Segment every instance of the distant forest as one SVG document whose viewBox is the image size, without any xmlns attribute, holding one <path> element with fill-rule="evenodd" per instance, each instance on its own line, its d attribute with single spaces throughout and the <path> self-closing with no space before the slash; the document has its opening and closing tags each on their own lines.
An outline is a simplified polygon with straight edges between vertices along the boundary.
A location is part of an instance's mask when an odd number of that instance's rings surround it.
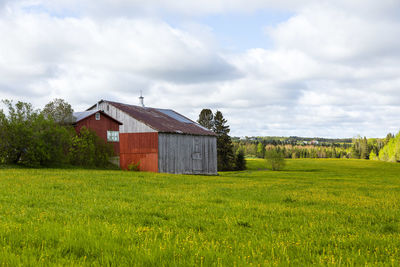
<svg viewBox="0 0 400 267">
<path fill-rule="evenodd" d="M 246 157 L 251 157 L 264 158 L 266 150 L 274 150 L 280 153 L 286 158 L 341 158 L 368 159 L 395 162 L 400 162 L 400 132 L 395 136 L 390 133 L 384 138 L 369 138 L 358 136 L 357 138 L 339 139 L 316 138 L 300 137 L 295 136 L 287 137 L 247 137 L 241 138 L 233 136 L 232 140 L 235 152 L 242 150 Z"/>
</svg>

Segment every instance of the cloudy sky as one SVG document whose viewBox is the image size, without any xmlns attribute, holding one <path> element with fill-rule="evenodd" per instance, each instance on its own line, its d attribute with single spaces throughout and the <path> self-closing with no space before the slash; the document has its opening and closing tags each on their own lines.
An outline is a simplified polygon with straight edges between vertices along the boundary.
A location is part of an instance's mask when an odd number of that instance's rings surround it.
<svg viewBox="0 0 400 267">
<path fill-rule="evenodd" d="M 399 132 L 400 125 L 400 0 L 206 0 L 201 1 L 183 0 L 0 0 L 0 99 L 11 99 L 29 102 L 39 109 L 54 98 L 62 98 L 71 103 L 76 111 L 84 110 L 101 99 L 137 104 L 141 89 L 147 106 L 173 109 L 195 120 L 202 108 L 220 109 L 226 117 L 233 136 L 290 136 L 353 137 L 358 134 L 370 137 L 383 137 L 389 132 Z"/>
</svg>

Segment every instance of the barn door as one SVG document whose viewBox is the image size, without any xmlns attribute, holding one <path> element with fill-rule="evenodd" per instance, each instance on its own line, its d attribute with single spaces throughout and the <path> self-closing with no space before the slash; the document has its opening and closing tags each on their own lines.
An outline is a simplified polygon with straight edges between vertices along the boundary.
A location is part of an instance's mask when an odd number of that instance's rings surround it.
<svg viewBox="0 0 400 267">
<path fill-rule="evenodd" d="M 193 164 L 193 173 L 201 173 L 203 170 L 201 145 L 200 144 L 200 139 L 199 137 L 195 137 L 194 139 L 193 148 L 192 158 Z"/>
</svg>

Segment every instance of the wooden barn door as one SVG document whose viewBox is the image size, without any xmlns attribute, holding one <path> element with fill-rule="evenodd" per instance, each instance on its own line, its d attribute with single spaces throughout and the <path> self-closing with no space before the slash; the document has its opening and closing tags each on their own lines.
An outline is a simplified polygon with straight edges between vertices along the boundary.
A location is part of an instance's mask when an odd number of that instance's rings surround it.
<svg viewBox="0 0 400 267">
<path fill-rule="evenodd" d="M 192 156 L 193 166 L 193 173 L 202 173 L 203 169 L 202 154 L 202 148 L 199 136 L 194 138 L 193 147 L 193 152 Z"/>
</svg>

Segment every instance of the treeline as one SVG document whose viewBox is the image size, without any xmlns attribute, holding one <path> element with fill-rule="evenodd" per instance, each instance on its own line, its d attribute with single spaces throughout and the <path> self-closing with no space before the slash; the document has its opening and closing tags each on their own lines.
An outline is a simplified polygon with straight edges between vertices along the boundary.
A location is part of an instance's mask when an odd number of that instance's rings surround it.
<svg viewBox="0 0 400 267">
<path fill-rule="evenodd" d="M 14 103 L 8 100 L 3 100 L 2 102 L 6 110 L 0 109 L 0 164 L 21 164 L 27 166 L 37 167 L 42 166 L 58 166 L 68 164 L 92 167 L 102 167 L 109 166 L 109 159 L 114 150 L 93 132 L 85 128 L 83 128 L 78 135 L 72 126 L 73 118 L 73 110 L 70 104 L 61 99 L 57 99 L 47 104 L 43 110 L 35 109 L 30 103 L 20 102 Z"/>
<path fill-rule="evenodd" d="M 350 153 L 352 149 L 340 145 L 332 146 L 310 145 L 270 145 L 272 144 L 264 145 L 263 143 L 253 144 L 243 144 L 243 142 L 240 143 L 234 142 L 234 149 L 246 151 L 245 152 L 246 157 L 251 157 L 264 158 L 266 151 L 273 150 L 283 154 L 285 158 L 345 158 L 349 158 Z"/>
<path fill-rule="evenodd" d="M 389 134 L 384 138 L 373 138 L 359 137 L 351 139 L 322 139 L 308 138 L 312 141 L 307 142 L 303 138 L 296 140 L 291 137 L 283 140 L 276 137 L 233 139 L 234 151 L 243 150 L 246 157 L 253 157 L 264 158 L 266 151 L 275 151 L 281 154 L 286 158 L 340 158 L 369 159 L 395 162 L 400 160 L 400 133 L 395 136 Z M 320 142 L 315 142 L 315 140 L 320 140 Z"/>
<path fill-rule="evenodd" d="M 261 136 L 255 137 L 256 136 L 250 137 L 247 136 L 242 138 L 236 137 L 231 138 L 234 142 L 238 142 L 242 141 L 245 143 L 251 143 L 255 144 L 262 143 L 265 145 L 271 144 L 272 145 L 288 145 L 286 144 L 295 145 L 305 145 L 309 144 L 323 146 L 337 145 L 338 144 L 349 147 L 351 147 L 352 142 L 352 138 L 336 138 L 338 139 L 313 137 L 314 138 L 306 137 L 299 137 L 295 136 L 287 137 L 271 136 L 259 137 Z"/>
</svg>

